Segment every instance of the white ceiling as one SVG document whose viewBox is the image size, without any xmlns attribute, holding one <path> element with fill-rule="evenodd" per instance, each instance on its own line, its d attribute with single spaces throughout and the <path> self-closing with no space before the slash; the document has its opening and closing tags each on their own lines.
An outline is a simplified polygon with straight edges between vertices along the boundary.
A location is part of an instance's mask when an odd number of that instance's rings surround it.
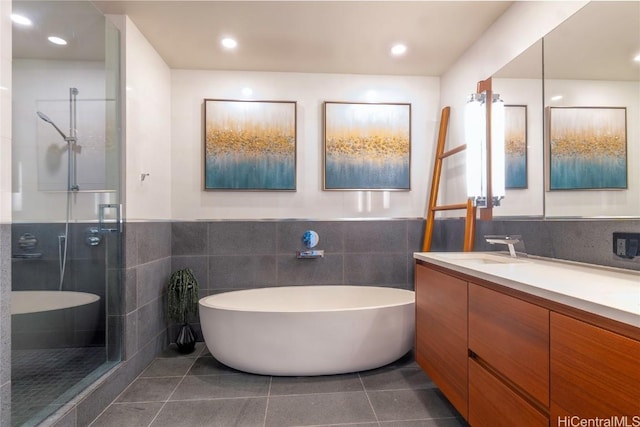
<svg viewBox="0 0 640 427">
<path fill-rule="evenodd" d="M 216 1 L 93 1 L 94 5 L 105 14 L 127 14 L 172 69 L 204 69 L 342 73 L 439 76 L 513 3 L 507 1 Z M 88 42 L 75 27 L 82 25 L 66 9 L 82 2 L 14 0 L 14 12 L 25 9 L 38 10 L 47 9 L 49 13 L 40 13 L 41 19 L 52 18 L 47 27 L 58 25 L 73 33 L 76 47 Z M 23 57 L 36 56 L 34 43 L 17 45 L 14 37 L 14 54 Z M 240 44 L 234 52 L 224 51 L 218 42 L 226 35 L 234 36 Z M 390 57 L 389 50 L 397 42 L 405 43 L 409 49 L 403 57 Z"/>
<path fill-rule="evenodd" d="M 13 53 L 15 58 L 102 60 L 104 56 L 103 14 L 127 14 L 172 69 L 203 69 L 441 76 L 513 2 L 505 1 L 304 1 L 247 1 L 123 0 L 103 1 L 13 0 L 13 12 L 28 14 L 34 21 L 34 27 L 26 29 L 14 26 Z M 640 80 L 640 64 L 631 62 L 631 58 L 640 53 L 640 0 L 591 2 L 545 37 L 545 77 L 550 78 Z M 540 78 L 542 73 L 542 50 L 539 42 L 498 73 L 498 77 Z M 223 36 L 234 36 L 240 45 L 234 52 L 225 51 L 218 43 Z M 54 32 L 71 41 L 67 47 L 56 47 L 46 42 L 46 36 Z M 391 57 L 388 50 L 396 42 L 407 43 L 408 51 L 403 57 Z"/>
</svg>

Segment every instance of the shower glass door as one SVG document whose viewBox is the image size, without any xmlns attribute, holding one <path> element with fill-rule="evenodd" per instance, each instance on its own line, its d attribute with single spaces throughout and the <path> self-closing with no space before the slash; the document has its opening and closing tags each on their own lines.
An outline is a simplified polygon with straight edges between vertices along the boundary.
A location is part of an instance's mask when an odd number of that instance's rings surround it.
<svg viewBox="0 0 640 427">
<path fill-rule="evenodd" d="M 28 1 L 13 0 L 12 11 L 31 20 L 31 25 L 13 24 L 12 121 L 12 251 L 11 422 L 13 426 L 38 424 L 71 400 L 119 361 L 121 356 L 122 302 L 120 297 L 122 253 L 122 237 L 120 223 L 121 181 L 120 70 L 119 31 L 88 1 Z M 55 35 L 67 42 L 63 45 L 49 43 L 47 35 Z"/>
</svg>

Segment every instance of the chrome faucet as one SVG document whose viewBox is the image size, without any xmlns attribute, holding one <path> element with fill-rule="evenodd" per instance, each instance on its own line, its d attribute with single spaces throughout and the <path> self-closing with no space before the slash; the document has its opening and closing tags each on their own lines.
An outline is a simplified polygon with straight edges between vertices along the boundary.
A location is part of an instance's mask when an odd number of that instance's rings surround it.
<svg viewBox="0 0 640 427">
<path fill-rule="evenodd" d="M 486 235 L 485 238 L 486 242 L 490 244 L 503 244 L 508 246 L 509 252 L 511 257 L 516 257 L 515 244 L 516 244 L 522 241 L 521 236 L 517 235 L 507 235 L 503 236 L 493 235 Z"/>
</svg>

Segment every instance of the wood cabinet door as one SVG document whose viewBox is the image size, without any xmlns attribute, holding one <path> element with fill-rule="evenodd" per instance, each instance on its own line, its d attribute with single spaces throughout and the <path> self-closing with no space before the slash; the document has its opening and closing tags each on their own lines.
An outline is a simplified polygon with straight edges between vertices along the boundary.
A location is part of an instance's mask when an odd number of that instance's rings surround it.
<svg viewBox="0 0 640 427">
<path fill-rule="evenodd" d="M 463 417 L 467 417 L 467 400 L 468 390 L 467 363 L 468 356 L 467 337 L 467 282 L 416 263 L 415 280 L 416 304 L 416 360 Z"/>
<path fill-rule="evenodd" d="M 613 420 L 622 426 L 640 426 L 640 342 L 560 314 L 551 313 L 551 426 L 571 425 L 565 420 L 585 420 L 598 418 Z"/>
<path fill-rule="evenodd" d="M 544 408 L 549 408 L 549 310 L 521 300 L 469 282 L 469 349 L 483 361 L 541 404 Z"/>
<path fill-rule="evenodd" d="M 546 414 L 541 412 L 485 369 L 473 359 L 469 359 L 469 424 L 474 427 L 548 427 L 549 421 Z"/>
</svg>

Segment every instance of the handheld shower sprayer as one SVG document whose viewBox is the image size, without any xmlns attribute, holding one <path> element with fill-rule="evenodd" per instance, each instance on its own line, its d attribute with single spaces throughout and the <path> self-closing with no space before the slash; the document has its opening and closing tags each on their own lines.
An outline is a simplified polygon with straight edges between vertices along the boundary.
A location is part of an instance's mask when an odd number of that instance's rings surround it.
<svg viewBox="0 0 640 427">
<path fill-rule="evenodd" d="M 69 142 L 69 139 L 60 129 L 48 116 L 40 111 L 36 111 L 39 118 L 53 126 L 56 131 L 62 136 L 65 141 Z"/>
<path fill-rule="evenodd" d="M 73 191 L 78 191 L 79 187 L 77 183 L 76 154 L 80 148 L 77 144 L 76 121 L 76 98 L 79 92 L 77 88 L 73 87 L 69 89 L 69 103 L 70 109 L 69 113 L 70 117 L 70 129 L 68 137 L 47 115 L 40 111 L 36 112 L 39 118 L 48 123 L 59 133 L 67 144 L 67 149 L 69 158 L 68 165 L 68 190 Z"/>
</svg>

